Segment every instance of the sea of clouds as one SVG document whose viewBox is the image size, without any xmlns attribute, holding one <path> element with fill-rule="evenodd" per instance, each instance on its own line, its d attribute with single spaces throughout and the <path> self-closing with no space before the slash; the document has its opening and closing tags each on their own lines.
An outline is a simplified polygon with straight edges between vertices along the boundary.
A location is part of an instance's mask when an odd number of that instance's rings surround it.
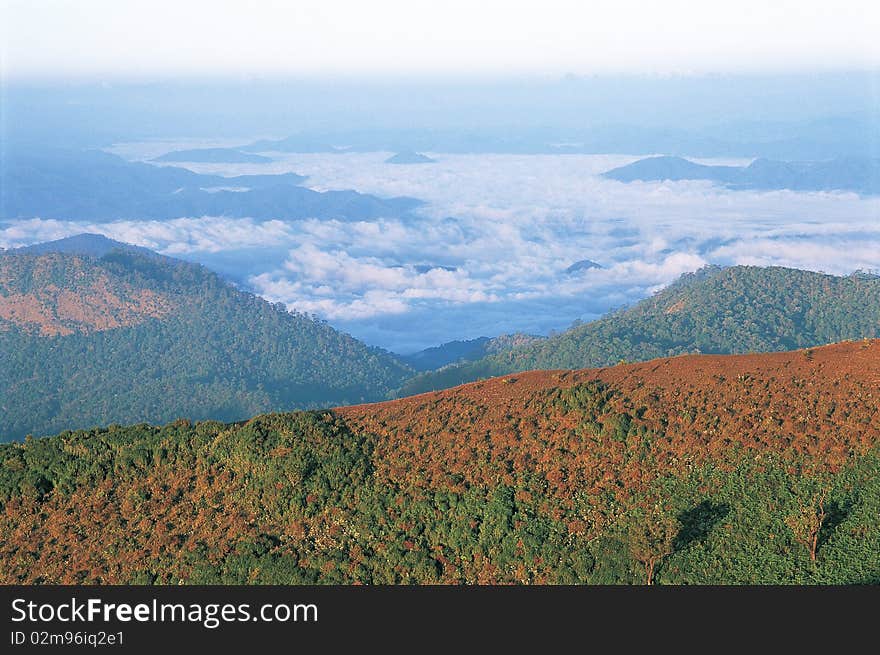
<svg viewBox="0 0 880 655">
<path fill-rule="evenodd" d="M 707 182 L 620 183 L 600 177 L 600 173 L 639 158 L 625 155 L 455 155 L 430 153 L 436 164 L 396 165 L 383 163 L 391 153 L 303 154 L 270 153 L 277 160 L 268 164 L 194 164 L 189 167 L 198 172 L 229 175 L 294 171 L 309 176 L 306 185 L 317 190 L 348 189 L 385 196 L 407 195 L 427 202 L 413 219 L 265 221 L 219 217 L 184 217 L 167 221 L 123 221 L 90 225 L 46 218 L 12 221 L 0 227 L 0 246 L 13 247 L 88 231 L 206 264 L 266 298 L 321 317 L 369 343 L 405 353 L 446 341 L 520 331 L 538 334 L 564 329 L 575 319 L 587 320 L 645 297 L 683 274 L 708 264 L 780 265 L 840 274 L 880 268 L 880 198 L 864 198 L 852 193 L 731 191 Z M 155 156 L 169 147 L 123 145 L 117 151 L 130 158 Z M 587 258 L 603 267 L 567 274 L 568 266 Z M 709 163 L 742 164 L 742 160 L 701 160 Z"/>
</svg>

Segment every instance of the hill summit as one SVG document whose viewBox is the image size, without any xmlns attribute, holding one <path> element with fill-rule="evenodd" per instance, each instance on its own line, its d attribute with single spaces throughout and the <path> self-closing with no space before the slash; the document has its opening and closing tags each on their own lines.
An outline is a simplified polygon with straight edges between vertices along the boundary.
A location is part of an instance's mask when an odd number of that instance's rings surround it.
<svg viewBox="0 0 880 655">
<path fill-rule="evenodd" d="M 126 251 L 140 254 L 147 257 L 161 257 L 158 254 L 148 249 L 112 239 L 100 234 L 88 233 L 83 233 L 47 242 L 0 251 L 0 254 L 25 254 L 38 255 L 50 253 L 58 253 L 73 254 L 99 258 L 114 250 Z"/>
<path fill-rule="evenodd" d="M 146 421 L 161 422 L 178 418 L 236 420 L 266 411 L 382 399 L 389 389 L 399 385 L 412 371 L 389 353 L 369 346 L 309 315 L 289 310 L 237 289 L 203 267 L 126 246 L 116 249 L 114 242 L 92 235 L 0 255 L 0 440 L 100 424 Z"/>
<path fill-rule="evenodd" d="M 414 164 L 435 163 L 436 160 L 423 154 L 413 151 L 401 151 L 385 160 L 385 163 L 394 164 Z"/>
</svg>

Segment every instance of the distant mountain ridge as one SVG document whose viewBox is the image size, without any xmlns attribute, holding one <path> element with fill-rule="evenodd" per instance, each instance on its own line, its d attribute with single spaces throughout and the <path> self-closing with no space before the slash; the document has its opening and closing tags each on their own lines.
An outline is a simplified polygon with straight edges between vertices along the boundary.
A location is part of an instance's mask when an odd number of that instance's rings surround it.
<svg viewBox="0 0 880 655">
<path fill-rule="evenodd" d="M 603 177 L 623 182 L 650 181 L 710 180 L 735 189 L 754 189 L 759 190 L 788 189 L 796 191 L 853 191 L 864 194 L 880 194 L 880 159 L 850 157 L 818 162 L 789 162 L 758 159 L 745 167 L 704 165 L 678 157 L 661 156 L 648 158 L 603 173 Z"/>
<path fill-rule="evenodd" d="M 197 148 L 171 151 L 154 158 L 152 161 L 163 162 L 221 163 L 268 163 L 273 161 L 271 158 L 254 153 L 250 153 L 231 148 Z"/>
<path fill-rule="evenodd" d="M 488 355 L 503 352 L 513 348 L 542 341 L 545 337 L 517 333 L 490 338 L 485 336 L 469 340 L 456 340 L 410 354 L 400 356 L 400 359 L 418 371 L 429 371 L 451 364 L 464 361 L 473 361 Z"/>
<path fill-rule="evenodd" d="M 71 250 L 76 243 L 101 254 L 87 255 L 68 252 L 11 251 L 0 256 L 0 440 L 47 434 L 60 429 L 141 421 L 162 422 L 179 418 L 235 420 L 266 411 L 382 399 L 413 372 L 388 352 L 370 347 L 306 314 L 291 311 L 235 288 L 200 266 L 161 256 L 147 256 L 135 249 L 106 249 L 106 240 L 92 237 L 68 240 L 57 247 Z"/>
<path fill-rule="evenodd" d="M 106 222 L 121 219 L 166 219 L 182 217 L 219 216 L 262 219 L 334 218 L 342 220 L 367 220 L 380 217 L 404 217 L 424 203 L 411 197 L 382 198 L 349 190 L 315 191 L 298 185 L 306 178 L 294 173 L 227 177 L 198 174 L 184 168 L 126 161 L 119 157 L 100 151 L 73 151 L 65 150 L 32 152 L 18 150 L 3 154 L 2 179 L 0 183 L 0 219 L 14 219 L 35 217 Z M 244 188 L 246 191 L 228 191 L 230 187 Z"/>
<path fill-rule="evenodd" d="M 880 122 L 875 112 L 860 116 L 829 116 L 803 122 L 753 121 L 735 122 L 690 129 L 639 124 L 612 124 L 562 128 L 528 127 L 513 131 L 508 126 L 478 129 L 464 128 L 427 129 L 411 128 L 316 130 L 295 134 L 279 139 L 263 139 L 239 148 L 244 151 L 261 153 L 270 152 L 332 153 L 349 152 L 395 152 L 406 151 L 445 153 L 541 154 L 621 154 L 647 155 L 655 153 L 695 157 L 767 158 L 777 160 L 825 160 L 842 157 L 880 158 Z"/>
<path fill-rule="evenodd" d="M 453 364 L 436 371 L 420 373 L 397 390 L 400 396 L 447 388 L 482 378 L 535 369 L 572 369 L 606 366 L 622 361 L 642 361 L 653 358 L 691 353 L 728 354 L 790 350 L 855 339 L 880 337 L 880 277 L 858 273 L 844 277 L 780 267 L 735 266 L 726 268 L 711 266 L 686 275 L 659 292 L 628 309 L 621 310 L 542 341 L 467 363 Z"/>
</svg>

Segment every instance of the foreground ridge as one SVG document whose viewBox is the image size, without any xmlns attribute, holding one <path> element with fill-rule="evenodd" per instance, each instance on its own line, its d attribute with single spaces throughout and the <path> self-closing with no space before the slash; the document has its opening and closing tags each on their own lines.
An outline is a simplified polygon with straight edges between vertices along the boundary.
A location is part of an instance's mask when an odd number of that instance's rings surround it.
<svg viewBox="0 0 880 655">
<path fill-rule="evenodd" d="M 176 422 L 159 428 L 145 425 L 76 432 L 0 447 L 0 578 L 3 582 L 174 583 L 875 583 L 880 582 L 880 341 L 865 340 L 791 352 L 734 356 L 685 356 L 583 371 L 540 371 L 507 376 L 401 400 L 321 411 L 263 415 L 237 424 Z"/>
</svg>

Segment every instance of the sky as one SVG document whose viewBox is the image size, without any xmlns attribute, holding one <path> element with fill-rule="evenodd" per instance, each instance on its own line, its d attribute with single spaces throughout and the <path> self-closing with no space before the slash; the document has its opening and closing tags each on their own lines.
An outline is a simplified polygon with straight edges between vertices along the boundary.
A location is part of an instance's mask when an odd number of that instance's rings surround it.
<svg viewBox="0 0 880 655">
<path fill-rule="evenodd" d="M 872 68 L 880 65 L 880 4 L 874 1 L 744 0 L 733 2 L 667 0 L 663 2 L 617 0 L 613 2 L 486 0 L 377 0 L 370 2 L 343 0 L 254 1 L 200 0 L 2 0 L 3 78 L 168 77 L 195 75 L 252 76 L 400 75 L 404 76 L 530 74 L 536 75 L 634 73 L 663 75 L 720 72 L 773 72 Z"/>
<path fill-rule="evenodd" d="M 360 130 L 520 130 L 552 128 L 561 134 L 599 127 L 681 129 L 702 137 L 752 141 L 787 139 L 806 125 L 824 139 L 840 118 L 876 117 L 880 93 L 880 3 L 874 1 L 684 1 L 642 2 L 418 0 L 395 1 L 0 0 L 0 140 L 110 149 L 128 158 L 147 159 L 175 147 L 226 146 L 302 132 Z M 880 267 L 880 198 L 854 194 L 736 191 L 701 182 L 623 184 L 602 178 L 599 173 L 639 158 L 632 151 L 603 155 L 471 155 L 435 153 L 437 164 L 398 168 L 383 162 L 390 152 L 275 154 L 270 164 L 198 170 L 226 174 L 296 171 L 315 189 L 351 189 L 384 196 L 408 195 L 427 202 L 413 219 L 262 221 L 215 216 L 182 216 L 168 221 L 126 220 L 95 224 L 38 216 L 0 223 L 0 247 L 13 247 L 89 231 L 205 264 L 265 297 L 320 316 L 369 343 L 405 353 L 446 341 L 518 331 L 543 335 L 645 297 L 684 273 L 708 264 L 782 265 L 841 274 Z M 602 267 L 569 274 L 566 268 L 586 258 Z"/>
</svg>

